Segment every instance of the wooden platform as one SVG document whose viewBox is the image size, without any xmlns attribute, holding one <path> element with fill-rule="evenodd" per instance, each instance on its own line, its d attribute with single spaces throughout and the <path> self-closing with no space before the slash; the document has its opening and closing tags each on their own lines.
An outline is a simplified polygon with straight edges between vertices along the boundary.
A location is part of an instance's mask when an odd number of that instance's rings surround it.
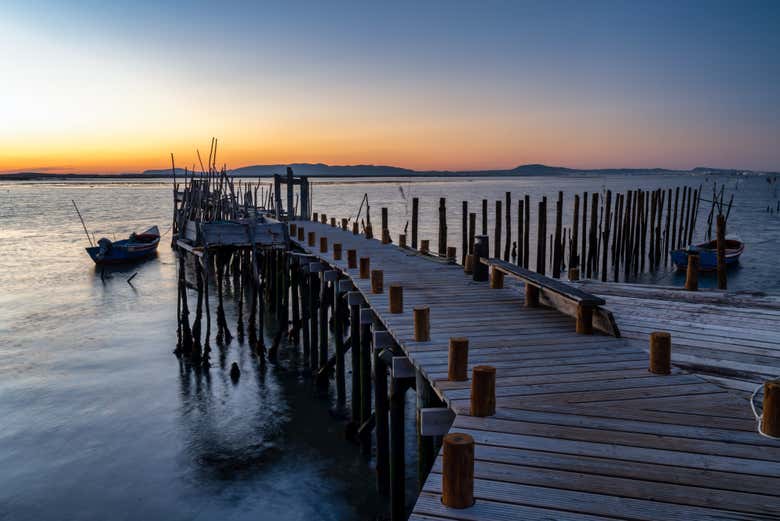
<svg viewBox="0 0 780 521">
<path fill-rule="evenodd" d="M 599 294 L 608 300 L 608 306 L 619 322 L 622 334 L 626 337 L 644 341 L 650 331 L 660 329 L 670 331 L 673 336 L 673 363 L 706 376 L 712 380 L 737 389 L 751 391 L 763 381 L 780 376 L 780 298 L 761 295 L 713 290 L 689 292 L 679 288 L 626 284 L 617 284 L 588 281 L 576 284 L 580 288 Z"/>
<path fill-rule="evenodd" d="M 346 260 L 334 262 L 330 253 L 311 252 L 350 276 L 394 338 L 457 415 L 452 430 L 471 434 L 476 440 L 475 506 L 461 510 L 445 508 L 440 502 L 441 463 L 438 459 L 417 501 L 411 519 L 418 521 L 449 520 L 593 520 L 598 519 L 673 520 L 777 519 L 780 512 L 780 443 L 758 436 L 745 394 L 726 389 L 698 376 L 677 371 L 669 376 L 654 376 L 647 371 L 647 354 L 634 340 L 601 335 L 585 336 L 574 333 L 574 319 L 551 309 L 525 308 L 517 286 L 491 290 L 486 283 L 475 283 L 457 266 L 432 262 L 420 255 L 321 224 L 299 222 L 306 230 L 329 236 L 329 245 L 337 241 L 371 259 L 371 268 L 384 270 L 385 288 L 396 281 L 404 286 L 404 314 L 389 315 L 387 294 L 372 295 L 368 279 L 359 279 L 357 270 L 346 270 Z M 469 417 L 469 382 L 446 381 L 448 338 L 461 335 L 470 338 L 469 365 L 488 364 L 497 368 L 497 414 L 488 418 Z M 425 304 L 431 308 L 431 342 L 413 342 L 412 306 Z"/>
</svg>

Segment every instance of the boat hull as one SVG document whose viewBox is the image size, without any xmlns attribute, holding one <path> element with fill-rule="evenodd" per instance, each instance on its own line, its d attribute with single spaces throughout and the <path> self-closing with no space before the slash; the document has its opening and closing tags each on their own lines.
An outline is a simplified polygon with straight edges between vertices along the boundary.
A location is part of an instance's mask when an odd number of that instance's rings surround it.
<svg viewBox="0 0 780 521">
<path fill-rule="evenodd" d="M 109 264 L 131 262 L 145 259 L 155 255 L 160 241 L 159 229 L 155 226 L 138 235 L 134 234 L 128 239 L 112 242 L 107 239 L 102 239 L 98 241 L 99 245 L 87 248 L 86 250 L 92 260 L 97 264 Z"/>
<path fill-rule="evenodd" d="M 688 253 L 699 253 L 699 269 L 702 271 L 711 271 L 717 269 L 717 251 L 715 247 L 715 241 L 714 241 L 693 246 L 687 249 L 673 250 L 670 254 L 672 261 L 678 269 L 683 269 L 687 268 L 688 262 Z M 725 261 L 727 267 L 738 264 L 741 255 L 744 251 L 744 243 L 734 240 L 726 240 Z"/>
</svg>

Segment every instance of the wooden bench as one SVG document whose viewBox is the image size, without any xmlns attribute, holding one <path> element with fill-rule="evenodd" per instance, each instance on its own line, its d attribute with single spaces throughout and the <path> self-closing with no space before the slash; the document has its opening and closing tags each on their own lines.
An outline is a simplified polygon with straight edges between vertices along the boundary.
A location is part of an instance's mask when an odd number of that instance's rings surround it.
<svg viewBox="0 0 780 521">
<path fill-rule="evenodd" d="M 576 332 L 584 334 L 592 334 L 594 325 L 594 314 L 599 329 L 615 336 L 620 336 L 612 314 L 606 310 L 599 308 L 607 303 L 604 299 L 562 282 L 499 259 L 481 258 L 481 262 L 490 267 L 493 273 L 499 272 L 522 280 L 525 284 L 525 304 L 529 307 L 539 307 L 541 297 L 545 298 L 546 303 L 565 313 L 576 317 Z"/>
</svg>

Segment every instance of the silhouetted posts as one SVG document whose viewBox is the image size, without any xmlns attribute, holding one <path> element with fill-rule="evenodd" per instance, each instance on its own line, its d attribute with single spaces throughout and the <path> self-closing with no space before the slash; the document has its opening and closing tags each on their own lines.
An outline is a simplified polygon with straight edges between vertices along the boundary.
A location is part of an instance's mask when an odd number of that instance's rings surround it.
<svg viewBox="0 0 780 521">
<path fill-rule="evenodd" d="M 488 266 L 481 262 L 481 258 L 489 258 L 489 239 L 487 235 L 481 235 L 476 237 L 474 248 L 474 250 L 473 281 L 487 281 L 489 277 L 488 270 Z"/>
<path fill-rule="evenodd" d="M 438 253 L 440 257 L 445 257 L 447 253 L 447 232 L 446 209 L 446 198 L 439 198 L 438 219 Z"/>
<path fill-rule="evenodd" d="M 521 198 L 518 202 L 518 236 L 517 245 L 518 249 L 517 256 L 517 266 L 523 266 L 524 250 L 524 202 Z"/>
<path fill-rule="evenodd" d="M 404 434 L 405 410 L 405 394 L 407 387 L 403 380 L 393 377 L 391 381 L 390 402 L 390 476 L 391 504 L 391 521 L 402 521 L 406 520 L 405 491 L 405 438 Z"/>
<path fill-rule="evenodd" d="M 530 249 L 530 195 L 524 195 L 524 213 L 523 254 L 523 267 L 527 269 L 529 268 Z"/>
<path fill-rule="evenodd" d="M 603 250 L 601 262 L 602 263 L 601 272 L 601 280 L 606 283 L 607 279 L 607 268 L 608 250 L 610 235 L 611 208 L 612 196 L 610 189 L 606 193 L 606 197 L 604 219 L 604 227 L 602 243 Z"/>
<path fill-rule="evenodd" d="M 488 203 L 487 199 L 482 199 L 482 220 L 481 224 L 482 230 L 481 235 L 488 235 Z"/>
<path fill-rule="evenodd" d="M 465 265 L 465 257 L 468 253 L 468 201 L 462 201 L 462 221 L 461 262 L 462 265 Z"/>
<path fill-rule="evenodd" d="M 511 232 L 511 192 L 505 192 L 505 240 L 503 260 L 508 262 L 510 258 L 511 240 L 512 237 Z"/>
<path fill-rule="evenodd" d="M 380 349 L 374 349 L 374 396 L 376 427 L 376 464 L 377 490 L 384 495 L 390 491 L 390 471 L 389 411 L 387 375 L 388 369 L 387 364 L 380 358 Z"/>
<path fill-rule="evenodd" d="M 361 412 L 360 399 L 360 334 L 361 330 L 360 323 L 360 307 L 362 300 L 361 292 L 355 291 L 348 292 L 348 304 L 350 308 L 350 336 L 351 358 L 352 373 L 351 384 L 351 415 L 353 424 L 356 430 L 360 425 L 360 416 Z"/>
<path fill-rule="evenodd" d="M 725 252 L 726 219 L 722 212 L 717 215 L 716 241 L 717 253 L 717 271 L 718 289 L 725 290 L 727 289 L 727 280 Z"/>
<path fill-rule="evenodd" d="M 556 202 L 556 213 L 555 230 L 553 256 L 552 277 L 557 279 L 560 278 L 561 260 L 562 254 L 561 248 L 562 218 L 563 196 L 563 191 L 558 191 L 558 199 Z"/>
<path fill-rule="evenodd" d="M 411 249 L 417 249 L 418 245 L 418 232 L 419 210 L 419 200 L 416 196 L 412 201 L 412 221 L 411 244 Z"/>
<path fill-rule="evenodd" d="M 495 200 L 495 215 L 494 238 L 494 253 L 493 257 L 497 259 L 501 259 L 501 245 L 502 223 L 502 214 L 501 210 L 502 206 L 501 200 Z"/>
</svg>

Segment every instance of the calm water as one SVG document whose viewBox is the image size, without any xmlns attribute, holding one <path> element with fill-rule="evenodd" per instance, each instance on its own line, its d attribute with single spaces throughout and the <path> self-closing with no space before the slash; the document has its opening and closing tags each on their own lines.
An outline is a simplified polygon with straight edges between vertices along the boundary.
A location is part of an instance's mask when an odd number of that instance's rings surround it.
<svg viewBox="0 0 780 521">
<path fill-rule="evenodd" d="M 70 519 L 271 519 L 275 520 L 322 519 L 343 520 L 373 519 L 382 509 L 383 501 L 375 495 L 372 464 L 361 457 L 357 448 L 343 440 L 343 423 L 332 415 L 333 393 L 317 391 L 304 375 L 296 352 L 282 350 L 280 364 L 260 367 L 246 347 L 234 341 L 227 349 L 214 351 L 214 368 L 202 374 L 189 371 L 171 353 L 175 345 L 176 270 L 166 234 L 158 258 L 138 266 L 100 276 L 83 250 L 86 240 L 70 201 L 75 199 L 95 236 L 122 237 L 156 223 L 167 231 L 171 216 L 170 186 L 160 182 L 106 182 L 0 183 L 0 501 L 0 519 L 27 520 Z M 315 210 L 340 217 L 356 213 L 363 192 L 368 192 L 374 221 L 379 222 L 379 208 L 387 205 L 394 238 L 411 214 L 411 197 L 421 197 L 422 237 L 435 241 L 435 212 L 439 196 L 448 197 L 451 244 L 460 245 L 460 201 L 467 200 L 474 212 L 484 196 L 492 202 L 511 189 L 514 200 L 528 192 L 536 202 L 543 193 L 553 198 L 559 189 L 566 193 L 567 209 L 575 192 L 704 184 L 707 194 L 708 178 L 648 177 L 494 179 L 490 180 L 359 182 L 318 182 L 314 189 Z M 729 231 L 739 233 L 749 244 L 741 267 L 730 273 L 730 288 L 780 293 L 780 279 L 773 263 L 780 252 L 780 216 L 766 213 L 767 205 L 777 205 L 777 185 L 768 185 L 764 178 L 729 178 L 727 184 L 737 194 Z M 679 275 L 668 271 L 643 276 L 645 280 L 681 284 Z M 226 372 L 234 360 L 243 368 L 241 380 L 234 386 Z M 700 237 L 706 212 L 704 203 L 697 232 Z M 137 271 L 132 287 L 125 279 Z"/>
</svg>

